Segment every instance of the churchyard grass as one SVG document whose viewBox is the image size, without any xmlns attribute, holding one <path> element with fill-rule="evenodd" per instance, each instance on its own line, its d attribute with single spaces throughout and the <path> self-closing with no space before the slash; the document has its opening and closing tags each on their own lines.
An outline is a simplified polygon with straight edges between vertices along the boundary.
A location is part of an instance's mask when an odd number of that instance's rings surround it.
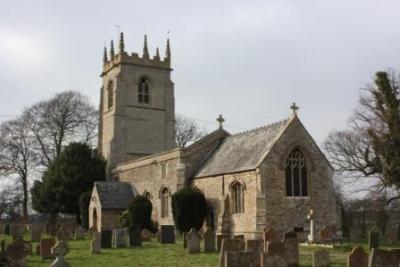
<svg viewBox="0 0 400 267">
<path fill-rule="evenodd" d="M 154 240 L 151 242 L 143 242 L 143 247 L 139 248 L 134 248 L 102 249 L 101 253 L 97 255 L 90 255 L 90 240 L 69 241 L 71 249 L 70 253 L 66 256 L 66 260 L 73 266 L 79 267 L 100 266 L 108 267 L 113 266 L 190 266 L 210 266 L 214 267 L 218 266 L 219 258 L 219 253 L 201 253 L 188 255 L 187 250 L 183 249 L 182 240 L 178 239 L 176 244 L 166 244 L 162 245 Z M 330 253 L 331 267 L 341 267 L 346 266 L 346 259 L 353 246 L 362 246 L 365 251 L 369 251 L 367 242 L 362 243 L 354 244 L 346 243 L 340 246 L 333 248 L 326 248 Z M 321 247 L 308 247 L 300 246 L 300 266 L 308 267 L 312 267 L 312 252 Z M 38 256 L 29 256 L 27 262 L 29 267 L 48 267 L 53 260 L 43 260 Z M 399 247 L 400 243 L 392 244 L 388 242 L 381 241 L 381 248 Z M 0 235 L 0 240 L 5 239 L 7 243 L 11 242 L 11 236 Z M 31 235 L 26 235 L 23 239 L 29 240 Z M 37 242 L 33 243 L 33 251 L 35 249 Z"/>
</svg>

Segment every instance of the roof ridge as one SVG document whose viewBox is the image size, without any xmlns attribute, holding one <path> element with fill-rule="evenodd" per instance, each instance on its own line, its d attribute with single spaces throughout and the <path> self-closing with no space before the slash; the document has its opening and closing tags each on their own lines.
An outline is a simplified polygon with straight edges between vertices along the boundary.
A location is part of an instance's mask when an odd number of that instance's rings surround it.
<svg viewBox="0 0 400 267">
<path fill-rule="evenodd" d="M 286 123 L 289 119 L 290 118 L 286 118 L 279 121 L 264 125 L 259 127 L 244 131 L 236 133 L 231 135 L 231 137 L 236 137 L 245 135 L 251 133 L 255 132 L 255 133 L 260 131 L 263 130 L 267 129 L 278 124 Z"/>
</svg>

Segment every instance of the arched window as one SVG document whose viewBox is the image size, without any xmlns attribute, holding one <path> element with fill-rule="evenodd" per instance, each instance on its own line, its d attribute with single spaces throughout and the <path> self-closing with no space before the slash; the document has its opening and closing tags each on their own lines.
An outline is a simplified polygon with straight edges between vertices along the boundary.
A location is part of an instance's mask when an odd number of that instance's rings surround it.
<svg viewBox="0 0 400 267">
<path fill-rule="evenodd" d="M 232 205 L 232 212 L 233 214 L 240 213 L 244 213 L 245 209 L 244 204 L 244 185 L 236 181 L 232 183 L 230 189 L 231 193 Z"/>
<path fill-rule="evenodd" d="M 303 153 L 296 147 L 291 153 L 287 159 L 286 164 L 286 196 L 308 196 L 307 174 L 306 163 Z"/>
<path fill-rule="evenodd" d="M 163 218 L 168 217 L 169 211 L 169 192 L 168 188 L 164 187 L 161 191 L 160 195 L 161 201 L 161 217 Z"/>
<path fill-rule="evenodd" d="M 145 191 L 143 195 L 144 197 L 151 201 L 152 197 L 150 193 L 147 191 Z"/>
<path fill-rule="evenodd" d="M 109 81 L 107 87 L 107 106 L 109 110 L 112 106 L 113 108 L 114 102 L 114 86 L 112 81 Z"/>
<path fill-rule="evenodd" d="M 146 78 L 142 78 L 139 83 L 138 90 L 138 101 L 139 103 L 143 103 L 147 104 L 150 103 L 150 97 L 149 86 L 148 82 Z"/>
</svg>

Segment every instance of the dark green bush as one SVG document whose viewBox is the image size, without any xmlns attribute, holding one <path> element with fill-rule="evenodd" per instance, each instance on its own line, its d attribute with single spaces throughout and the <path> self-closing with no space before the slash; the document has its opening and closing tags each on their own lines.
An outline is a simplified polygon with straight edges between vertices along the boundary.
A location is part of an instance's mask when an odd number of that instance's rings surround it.
<svg viewBox="0 0 400 267">
<path fill-rule="evenodd" d="M 197 189 L 186 187 L 181 189 L 172 195 L 172 211 L 175 224 L 178 230 L 182 232 L 188 232 L 193 227 L 199 230 L 202 226 L 204 222 L 207 212 L 207 205 L 206 200 L 202 192 Z"/>
<path fill-rule="evenodd" d="M 140 225 L 142 229 L 146 228 L 147 229 L 152 230 L 152 223 L 151 219 L 152 209 L 152 204 L 150 200 L 149 200 L 145 197 L 139 195 L 139 196 L 134 197 L 134 198 L 129 205 L 128 210 L 128 216 L 129 224 L 130 226 L 135 225 Z"/>
</svg>

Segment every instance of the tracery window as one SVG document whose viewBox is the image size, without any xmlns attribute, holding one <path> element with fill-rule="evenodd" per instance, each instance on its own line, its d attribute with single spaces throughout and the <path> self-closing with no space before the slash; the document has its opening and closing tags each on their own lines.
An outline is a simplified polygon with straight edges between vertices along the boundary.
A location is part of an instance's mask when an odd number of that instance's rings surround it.
<svg viewBox="0 0 400 267">
<path fill-rule="evenodd" d="M 304 156 L 302 152 L 296 147 L 290 154 L 286 161 L 286 193 L 287 196 L 292 196 L 296 197 L 303 196 L 308 196 L 308 189 L 307 174 L 306 161 Z"/>
<path fill-rule="evenodd" d="M 146 78 L 142 78 L 139 83 L 138 90 L 138 102 L 141 103 L 149 104 L 150 102 L 150 96 L 148 80 Z"/>
<path fill-rule="evenodd" d="M 112 106 L 113 108 L 114 102 L 114 86 L 112 81 L 109 81 L 107 87 L 107 106 L 109 110 Z"/>
<path fill-rule="evenodd" d="M 161 217 L 163 218 L 168 217 L 169 211 L 169 192 L 168 188 L 164 187 L 161 191 L 160 198 L 161 196 Z"/>
<path fill-rule="evenodd" d="M 230 187 L 231 192 L 232 206 L 232 213 L 235 214 L 240 213 L 244 213 L 245 209 L 244 204 L 244 185 L 239 182 L 236 181 L 231 184 L 231 189 Z"/>
</svg>

